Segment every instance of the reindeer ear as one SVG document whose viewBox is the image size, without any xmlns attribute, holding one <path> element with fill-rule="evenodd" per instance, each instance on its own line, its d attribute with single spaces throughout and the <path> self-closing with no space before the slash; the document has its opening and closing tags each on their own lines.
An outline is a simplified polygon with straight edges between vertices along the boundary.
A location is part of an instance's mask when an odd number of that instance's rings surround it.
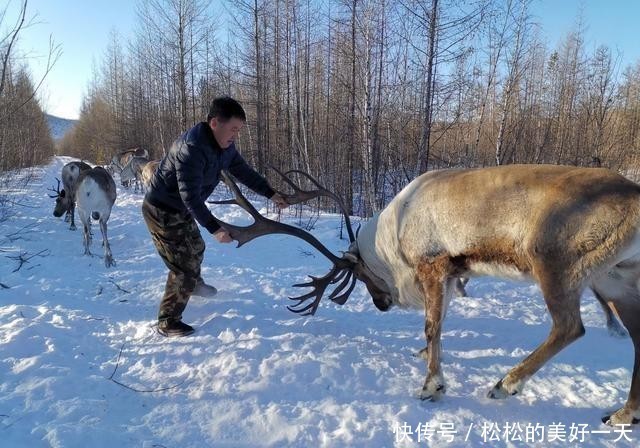
<svg viewBox="0 0 640 448">
<path fill-rule="evenodd" d="M 349 261 L 356 262 L 360 259 L 359 249 L 357 241 L 353 241 L 349 246 L 348 250 L 344 253 L 344 258 L 348 259 Z"/>
<path fill-rule="evenodd" d="M 351 251 L 348 251 L 343 254 L 343 258 L 353 263 L 358 263 L 360 259 L 358 254 Z"/>
</svg>

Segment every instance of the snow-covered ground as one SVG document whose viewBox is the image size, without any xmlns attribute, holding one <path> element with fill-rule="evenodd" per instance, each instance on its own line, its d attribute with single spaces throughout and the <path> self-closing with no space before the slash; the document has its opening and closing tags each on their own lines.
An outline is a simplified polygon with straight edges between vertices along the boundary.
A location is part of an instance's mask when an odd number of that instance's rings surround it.
<svg viewBox="0 0 640 448">
<path fill-rule="evenodd" d="M 77 122 L 77 120 L 67 119 L 59 117 L 54 116 L 49 114 L 45 114 L 52 136 L 55 141 L 59 141 L 64 137 L 66 133 L 70 131 Z"/>
<path fill-rule="evenodd" d="M 445 323 L 443 367 L 449 390 L 439 403 L 423 402 L 415 397 L 426 376 L 424 361 L 411 355 L 424 346 L 422 313 L 394 309 L 387 313 L 377 311 L 361 284 L 342 308 L 325 300 L 314 317 L 299 317 L 286 309 L 287 297 L 301 293 L 290 285 L 303 281 L 308 274 L 321 275 L 328 271 L 328 262 L 302 241 L 283 235 L 263 237 L 237 249 L 234 244 L 221 245 L 204 232 L 207 245 L 203 277 L 221 290 L 215 299 L 192 298 L 183 319 L 198 330 L 189 338 L 165 339 L 152 329 L 167 273 L 152 244 L 140 213 L 142 195 L 121 189 L 109 222 L 110 241 L 117 267 L 104 268 L 99 229 L 94 225 L 93 257 L 83 255 L 81 231 L 69 231 L 69 224 L 52 216 L 53 202 L 46 193 L 69 158 L 59 157 L 41 169 L 27 191 L 12 193 L 29 196 L 28 206 L 16 206 L 14 216 L 0 224 L 0 330 L 0 447 L 234 447 L 239 446 L 358 447 L 579 445 L 584 446 L 637 446 L 638 433 L 609 428 L 599 421 L 605 410 L 617 409 L 626 400 L 633 357 L 630 340 L 609 337 L 600 308 L 591 296 L 584 297 L 582 310 L 587 335 L 563 351 L 531 379 L 522 395 L 502 401 L 489 400 L 485 394 L 503 374 L 546 337 L 550 322 L 538 289 L 532 285 L 489 279 L 473 279 L 467 287 L 468 297 L 455 299 Z M 348 244 L 338 238 L 339 218 L 335 215 L 321 215 L 312 232 L 336 253 Z M 248 222 L 237 209 L 217 207 L 216 214 L 227 221 Z M 293 224 L 298 219 L 285 213 L 282 218 Z M 19 268 L 18 256 L 29 259 Z"/>
</svg>

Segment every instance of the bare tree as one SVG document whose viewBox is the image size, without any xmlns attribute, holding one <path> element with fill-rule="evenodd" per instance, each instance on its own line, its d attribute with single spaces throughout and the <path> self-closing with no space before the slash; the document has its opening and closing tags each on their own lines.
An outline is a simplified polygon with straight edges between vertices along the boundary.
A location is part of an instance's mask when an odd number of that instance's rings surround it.
<svg viewBox="0 0 640 448">
<path fill-rule="evenodd" d="M 499 127 L 495 145 L 495 159 L 496 165 L 500 165 L 504 162 L 505 156 L 503 146 L 505 137 L 508 114 L 514 92 L 518 84 L 518 81 L 523 70 L 522 63 L 529 24 L 528 11 L 530 0 L 520 0 L 519 5 L 520 10 L 516 21 L 514 33 L 510 40 L 513 41 L 513 47 L 511 48 L 508 63 L 508 71 L 502 95 L 502 98 L 499 110 Z"/>
<path fill-rule="evenodd" d="M 212 20 L 208 14 L 209 0 L 142 0 L 138 8 L 138 14 L 143 24 L 142 32 L 145 33 L 145 38 L 156 44 L 153 52 L 147 55 L 157 68 L 167 67 L 163 60 L 166 57 L 170 57 L 172 69 L 171 74 L 172 85 L 168 86 L 168 92 L 172 101 L 172 106 L 177 106 L 179 124 L 181 129 L 187 128 L 189 122 L 190 82 L 195 79 L 195 74 L 191 71 L 196 69 L 197 63 L 194 57 L 204 44 L 206 35 L 211 31 Z"/>
<path fill-rule="evenodd" d="M 60 55 L 60 49 L 50 37 L 47 60 L 42 77 L 35 84 L 27 72 L 27 66 L 14 63 L 18 59 L 16 47 L 20 34 L 33 25 L 36 17 L 28 18 L 27 13 L 28 1 L 24 0 L 19 3 L 17 16 L 5 35 L 0 36 L 0 182 L 12 181 L 12 176 L 3 176 L 7 170 L 32 166 L 42 162 L 53 153 L 53 144 L 41 106 L 36 98 L 36 94 Z M 8 2 L 0 14 L 0 30 L 4 29 L 4 22 L 8 17 Z M 27 63 L 29 58 L 23 58 L 23 64 Z"/>
<path fill-rule="evenodd" d="M 102 69 L 88 95 L 81 122 L 107 112 L 115 124 L 111 141 L 88 124 L 79 125 L 75 138 L 92 139 L 85 147 L 92 149 L 99 139 L 108 145 L 125 145 L 149 142 L 160 155 L 176 135 L 205 112 L 211 97 L 226 93 L 241 100 L 249 117 L 237 144 L 247 159 L 261 170 L 267 163 L 308 171 L 341 194 L 350 213 L 367 215 L 384 206 L 388 199 L 422 171 L 453 166 L 477 166 L 523 162 L 613 166 L 629 172 L 633 164 L 640 164 L 640 99 L 637 67 L 627 68 L 618 81 L 619 61 L 604 47 L 591 54 L 585 53 L 584 25 L 581 21 L 558 48 L 549 48 L 535 31 L 529 12 L 530 0 L 329 0 L 321 3 L 308 0 L 244 0 L 226 3 L 227 9 L 203 0 L 142 0 L 140 4 L 141 30 L 135 41 L 125 45 L 109 44 Z M 215 37 L 205 18 L 229 13 L 227 35 Z M 333 207 L 319 200 L 320 206 Z"/>
<path fill-rule="evenodd" d="M 614 81 L 618 64 L 607 47 L 599 46 L 596 51 L 589 65 L 589 72 L 587 80 L 587 106 L 592 122 L 593 136 L 591 148 L 591 158 L 594 163 L 599 163 L 615 143 L 613 132 L 615 125 L 614 121 L 618 115 L 613 113 L 616 91 Z"/>
</svg>

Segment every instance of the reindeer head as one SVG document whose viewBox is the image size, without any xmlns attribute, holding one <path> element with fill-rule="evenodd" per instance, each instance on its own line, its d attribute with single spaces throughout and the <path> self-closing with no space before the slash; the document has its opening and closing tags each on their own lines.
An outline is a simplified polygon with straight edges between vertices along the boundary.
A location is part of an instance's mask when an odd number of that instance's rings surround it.
<svg viewBox="0 0 640 448">
<path fill-rule="evenodd" d="M 387 311 L 393 303 L 390 287 L 383 279 L 376 275 L 364 261 L 360 254 L 358 246 L 358 240 L 351 243 L 348 251 L 344 253 L 344 257 L 353 263 L 352 269 L 356 278 L 364 283 L 373 300 L 375 306 L 381 311 Z"/>
<path fill-rule="evenodd" d="M 222 172 L 223 180 L 234 194 L 235 199 L 224 201 L 209 201 L 218 204 L 233 204 L 241 206 L 252 216 L 255 222 L 245 227 L 232 225 L 216 219 L 217 223 L 231 235 L 238 243 L 238 247 L 249 241 L 260 236 L 279 233 L 295 236 L 309 243 L 332 262 L 333 266 L 327 274 L 321 277 L 310 276 L 311 281 L 294 285 L 296 287 L 313 287 L 312 291 L 297 297 L 290 297 L 291 300 L 297 301 L 296 305 L 286 307 L 291 311 L 304 315 L 314 315 L 324 294 L 329 285 L 336 285 L 328 298 L 334 302 L 342 305 L 346 302 L 354 288 L 357 280 L 361 280 L 366 286 L 377 308 L 385 312 L 392 304 L 390 289 L 385 282 L 373 273 L 360 257 L 356 241 L 348 214 L 339 196 L 323 187 L 309 174 L 294 169 L 284 174 L 271 166 L 293 189 L 295 194 L 278 193 L 291 205 L 306 201 L 321 196 L 330 197 L 337 202 L 343 214 L 351 245 L 350 249 L 340 257 L 336 256 L 311 234 L 299 228 L 265 218 L 253 206 L 242 194 L 237 186 L 226 172 Z M 318 189 L 309 191 L 300 189 L 287 175 L 297 173 L 309 179 Z"/>
<path fill-rule="evenodd" d="M 70 199 L 67 195 L 64 189 L 60 190 L 60 180 L 56 177 L 57 184 L 56 188 L 50 188 L 47 190 L 55 192 L 54 196 L 50 194 L 49 196 L 56 199 L 53 214 L 56 217 L 61 217 L 69 208 L 70 202 L 69 204 Z"/>
</svg>

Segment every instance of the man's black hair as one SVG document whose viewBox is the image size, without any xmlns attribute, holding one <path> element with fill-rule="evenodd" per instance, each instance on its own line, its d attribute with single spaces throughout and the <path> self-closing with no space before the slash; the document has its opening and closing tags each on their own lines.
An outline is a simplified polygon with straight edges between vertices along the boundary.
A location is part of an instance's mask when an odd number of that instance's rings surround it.
<svg viewBox="0 0 640 448">
<path fill-rule="evenodd" d="M 234 117 L 246 122 L 246 115 L 244 110 L 238 101 L 228 96 L 215 98 L 212 102 L 207 117 L 207 121 L 209 121 L 215 117 L 221 122 L 225 122 Z"/>
</svg>

